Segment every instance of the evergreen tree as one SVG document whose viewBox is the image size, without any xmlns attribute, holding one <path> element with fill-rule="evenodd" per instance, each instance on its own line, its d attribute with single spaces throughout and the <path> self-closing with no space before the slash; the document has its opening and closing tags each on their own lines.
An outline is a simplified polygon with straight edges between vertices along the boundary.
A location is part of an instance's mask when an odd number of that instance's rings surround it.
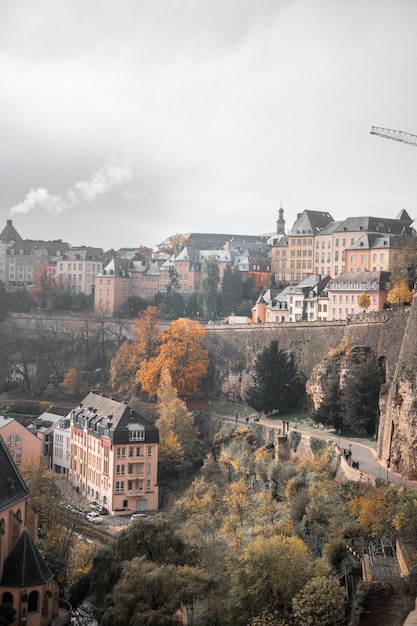
<svg viewBox="0 0 417 626">
<path fill-rule="evenodd" d="M 221 293 L 222 299 L 222 312 L 225 317 L 236 311 L 238 306 L 242 299 L 243 285 L 241 273 L 236 269 L 232 269 L 230 265 L 228 264 L 225 269 L 222 281 Z"/>
<path fill-rule="evenodd" d="M 210 258 L 204 259 L 202 269 L 202 283 L 201 302 L 204 314 L 207 318 L 216 319 L 217 317 L 217 294 L 219 279 L 219 265 L 215 257 L 211 256 Z"/>
<path fill-rule="evenodd" d="M 313 420 L 318 423 L 328 426 L 332 426 L 337 429 L 342 428 L 343 418 L 343 406 L 341 389 L 338 383 L 334 382 L 328 388 L 322 402 L 313 415 Z"/>
<path fill-rule="evenodd" d="M 257 356 L 254 364 L 253 383 L 248 389 L 246 395 L 246 400 L 249 405 L 259 412 L 271 412 L 275 410 L 285 411 L 297 407 L 304 400 L 305 392 L 305 379 L 298 369 L 293 353 L 283 351 L 279 349 L 277 340 L 273 340 L 270 345 L 265 347 Z"/>
<path fill-rule="evenodd" d="M 374 434 L 376 429 L 376 424 L 379 411 L 379 394 L 382 381 L 382 372 L 374 358 L 368 357 L 355 368 L 350 373 L 347 377 L 343 389 L 343 405 L 344 425 L 353 432 L 361 434 L 361 433 Z"/>
</svg>

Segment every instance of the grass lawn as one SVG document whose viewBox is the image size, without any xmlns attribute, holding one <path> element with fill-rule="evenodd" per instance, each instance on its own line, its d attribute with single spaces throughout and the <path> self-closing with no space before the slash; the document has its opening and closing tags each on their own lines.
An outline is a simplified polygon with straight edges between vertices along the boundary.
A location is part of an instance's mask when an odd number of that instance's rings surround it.
<svg viewBox="0 0 417 626">
<path fill-rule="evenodd" d="M 199 406 L 192 410 L 200 410 L 214 414 L 234 417 L 237 411 L 241 418 L 249 417 L 250 419 L 258 416 L 257 412 L 243 402 L 234 402 L 212 396 L 204 400 L 199 402 Z M 333 436 L 338 436 L 339 433 L 334 429 L 319 428 L 315 426 L 307 411 L 298 410 L 269 416 L 265 419 L 270 422 L 279 424 L 283 421 L 289 422 L 290 427 L 294 427 L 296 421 L 298 430 L 308 432 L 322 434 L 327 433 Z M 344 431 L 340 435 L 344 438 L 361 443 L 375 450 L 377 446 L 377 441 L 371 436 L 362 436 Z"/>
</svg>

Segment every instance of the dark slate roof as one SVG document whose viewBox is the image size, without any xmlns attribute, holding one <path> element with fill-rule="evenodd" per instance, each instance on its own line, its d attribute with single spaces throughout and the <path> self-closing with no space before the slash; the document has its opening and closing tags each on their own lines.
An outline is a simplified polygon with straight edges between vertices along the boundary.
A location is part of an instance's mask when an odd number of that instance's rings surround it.
<svg viewBox="0 0 417 626">
<path fill-rule="evenodd" d="M 305 211 L 297 216 L 297 220 L 295 221 L 290 233 L 291 236 L 298 235 L 314 235 L 318 234 L 332 222 L 334 221 L 331 215 L 327 212 L 305 210 Z"/>
<path fill-rule="evenodd" d="M 353 244 L 347 248 L 347 250 L 364 249 L 395 248 L 405 247 L 406 243 L 405 235 L 382 235 L 375 233 L 367 233 Z"/>
<path fill-rule="evenodd" d="M 360 231 L 369 232 L 399 234 L 410 232 L 410 221 L 406 220 L 400 220 L 387 218 L 363 216 L 358 217 L 350 217 L 342 222 L 335 232 L 356 232 Z"/>
<path fill-rule="evenodd" d="M 154 425 L 125 404 L 103 396 L 97 393 L 90 392 L 83 400 L 80 405 L 73 409 L 71 417 L 75 427 L 84 428 L 85 426 L 94 434 L 98 437 L 105 436 L 105 432 L 108 432 L 108 437 L 113 444 L 118 444 L 129 443 L 129 426 L 131 427 L 135 424 L 142 426 L 145 431 L 145 438 L 144 443 L 159 443 L 159 431 Z"/>
<path fill-rule="evenodd" d="M 0 511 L 4 510 L 12 505 L 25 499 L 29 496 L 29 492 L 22 478 L 11 457 L 8 449 L 2 437 L 0 435 Z"/>
<path fill-rule="evenodd" d="M 21 587 L 29 587 L 41 584 L 45 584 L 53 578 L 53 574 L 43 560 L 38 550 L 27 529 L 25 528 L 15 543 L 6 559 L 4 563 L 2 577 L 0 583 L 1 586 Z"/>
<path fill-rule="evenodd" d="M 199 233 L 194 232 L 190 233 L 186 233 L 181 235 L 186 243 L 200 249 L 221 249 L 227 241 L 239 242 L 239 244 L 245 244 L 259 242 L 265 242 L 268 238 L 263 235 L 252 235 L 212 233 Z M 168 237 L 167 239 L 160 243 L 158 247 L 170 246 L 173 237 Z"/>
<path fill-rule="evenodd" d="M 339 275 L 331 280 L 329 284 L 329 289 L 336 283 L 354 283 L 358 284 L 367 283 L 388 283 L 390 278 L 390 273 L 387 271 L 378 271 L 374 272 L 365 271 L 361 272 L 347 272 Z"/>
<path fill-rule="evenodd" d="M 410 217 L 408 213 L 405 209 L 402 209 L 396 217 L 397 220 L 404 220 L 409 222 L 410 224 L 413 220 Z"/>
<path fill-rule="evenodd" d="M 28 256 L 33 255 L 33 251 L 36 249 L 43 248 L 47 251 L 47 256 L 55 257 L 56 256 L 62 256 L 70 248 L 69 244 L 60 240 L 47 241 L 39 240 L 30 240 L 20 240 L 12 245 L 8 248 L 7 254 L 19 255 L 21 249 L 23 254 Z"/>
<path fill-rule="evenodd" d="M 5 227 L 0 234 L 0 242 L 6 243 L 10 243 L 20 241 L 22 241 L 22 238 L 13 225 L 12 220 L 8 219 Z"/>
</svg>

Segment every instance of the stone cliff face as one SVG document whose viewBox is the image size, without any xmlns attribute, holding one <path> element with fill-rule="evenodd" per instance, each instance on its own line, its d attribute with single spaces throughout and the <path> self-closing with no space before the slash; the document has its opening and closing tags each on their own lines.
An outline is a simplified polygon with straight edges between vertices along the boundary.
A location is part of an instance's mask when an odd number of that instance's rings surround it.
<svg viewBox="0 0 417 626">
<path fill-rule="evenodd" d="M 417 479 L 417 299 L 415 299 L 410 308 L 408 318 L 400 348 L 392 381 L 386 391 L 385 395 L 381 396 L 377 454 L 391 469 L 410 479 Z"/>
<path fill-rule="evenodd" d="M 353 350 L 345 341 L 338 349 L 334 350 L 330 354 L 326 356 L 322 363 L 313 370 L 306 384 L 306 389 L 308 397 L 314 408 L 317 410 L 321 404 L 328 389 L 333 383 L 337 383 L 342 390 L 345 383 L 345 379 L 355 366 L 365 358 L 371 351 L 369 346 L 354 347 Z"/>
<path fill-rule="evenodd" d="M 380 398 L 380 415 L 378 433 L 378 457 L 393 469 L 408 478 L 417 478 L 417 299 L 411 306 L 400 310 L 357 316 L 348 322 L 321 323 L 266 324 L 236 328 L 213 327 L 207 329 L 206 344 L 214 361 L 211 384 L 213 389 L 232 399 L 244 398 L 246 389 L 250 383 L 252 367 L 257 353 L 274 339 L 278 340 L 280 349 L 290 350 L 294 352 L 301 368 L 309 380 L 307 390 L 315 406 L 321 402 L 326 389 L 333 380 L 343 384 L 343 380 L 357 355 L 340 354 L 337 358 L 328 358 L 329 354 L 334 354 L 344 345 L 369 347 L 385 371 L 385 383 L 382 388 Z"/>
</svg>

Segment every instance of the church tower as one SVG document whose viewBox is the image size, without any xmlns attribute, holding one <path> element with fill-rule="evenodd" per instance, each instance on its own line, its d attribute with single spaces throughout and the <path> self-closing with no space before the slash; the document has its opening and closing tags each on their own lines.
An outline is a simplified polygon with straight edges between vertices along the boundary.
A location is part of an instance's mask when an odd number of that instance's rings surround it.
<svg viewBox="0 0 417 626">
<path fill-rule="evenodd" d="M 280 235 L 284 235 L 285 233 L 285 219 L 284 221 L 283 215 L 284 211 L 282 206 L 282 202 L 281 201 L 281 206 L 279 210 L 279 216 L 277 222 L 276 221 L 277 228 L 276 232 Z"/>
</svg>

